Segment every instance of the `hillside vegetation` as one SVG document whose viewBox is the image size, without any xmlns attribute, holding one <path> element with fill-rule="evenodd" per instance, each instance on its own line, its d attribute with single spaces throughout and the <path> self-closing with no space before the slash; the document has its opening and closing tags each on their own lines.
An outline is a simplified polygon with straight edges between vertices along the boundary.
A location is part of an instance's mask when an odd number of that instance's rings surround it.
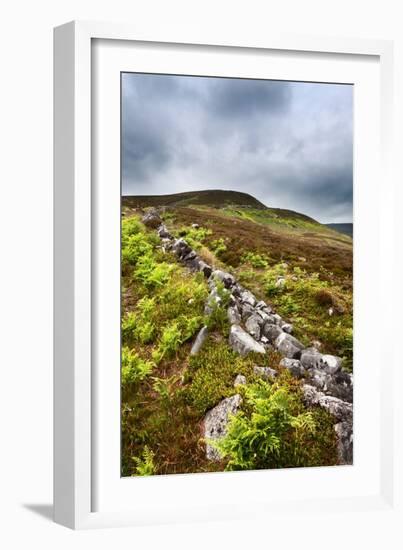
<svg viewBox="0 0 403 550">
<path fill-rule="evenodd" d="M 225 310 L 217 308 L 206 314 L 205 303 L 210 292 L 206 277 L 186 268 L 161 243 L 155 229 L 146 228 L 140 220 L 147 208 L 158 206 L 165 225 L 176 238 L 183 237 L 206 263 L 229 272 L 258 298 L 267 302 L 293 327 L 293 334 L 306 346 L 314 345 L 325 352 L 343 357 L 343 368 L 352 372 L 352 240 L 299 213 L 266 207 L 248 194 L 222 191 L 207 191 L 155 197 L 122 197 L 122 476 L 283 467 L 330 465 L 338 462 L 333 423 L 328 413 L 319 408 L 308 411 L 303 402 L 299 381 L 279 365 L 281 357 L 275 350 L 258 357 L 253 353 L 241 358 L 228 345 L 229 324 Z M 222 460 L 207 460 L 201 425 L 205 414 L 224 398 L 232 397 L 236 393 L 243 395 L 243 405 L 220 448 Z M 198 354 L 190 355 L 191 346 L 202 326 L 208 326 L 209 338 Z M 256 364 L 276 369 L 278 375 L 274 382 L 263 381 L 256 373 Z M 257 411 L 265 419 L 271 435 L 262 436 L 257 423 Z M 234 378 L 239 375 L 246 376 L 248 385 L 234 388 Z M 217 288 L 226 302 L 225 289 Z M 246 442 L 252 433 L 253 442 Z"/>
</svg>

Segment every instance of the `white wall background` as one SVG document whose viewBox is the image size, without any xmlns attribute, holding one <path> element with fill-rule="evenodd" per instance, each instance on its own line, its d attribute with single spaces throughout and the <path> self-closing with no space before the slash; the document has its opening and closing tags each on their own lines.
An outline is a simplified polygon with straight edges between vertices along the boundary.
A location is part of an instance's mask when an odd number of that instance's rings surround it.
<svg viewBox="0 0 403 550">
<path fill-rule="evenodd" d="M 365 0 L 250 0 L 246 1 L 228 0 L 67 0 L 15 0 L 1 6 L 1 40 L 0 130 L 1 147 L 0 254 L 1 261 L 0 308 L 1 317 L 0 338 L 0 420 L 1 424 L 0 483 L 0 546 L 8 550 L 33 546 L 44 548 L 120 548 L 251 548 L 255 546 L 287 548 L 353 548 L 365 539 L 366 548 L 400 548 L 386 517 L 382 524 L 370 515 L 323 516 L 315 526 L 304 516 L 290 524 L 286 517 L 265 523 L 211 524 L 132 529 L 113 529 L 94 532 L 72 532 L 50 523 L 52 488 L 52 27 L 73 19 L 88 19 L 132 22 L 139 26 L 153 24 L 157 38 L 159 29 L 186 27 L 191 31 L 211 27 L 218 33 L 228 27 L 239 30 L 254 27 L 260 31 L 277 31 L 396 39 L 398 79 L 397 91 L 402 93 L 403 43 L 403 18 L 399 11 L 400 0 L 369 1 Z M 355 524 L 362 536 L 353 541 L 348 533 Z M 396 120 L 403 122 L 400 104 Z M 401 231 L 402 225 L 398 219 L 396 229 Z M 401 144 L 402 131 L 397 132 Z"/>
</svg>

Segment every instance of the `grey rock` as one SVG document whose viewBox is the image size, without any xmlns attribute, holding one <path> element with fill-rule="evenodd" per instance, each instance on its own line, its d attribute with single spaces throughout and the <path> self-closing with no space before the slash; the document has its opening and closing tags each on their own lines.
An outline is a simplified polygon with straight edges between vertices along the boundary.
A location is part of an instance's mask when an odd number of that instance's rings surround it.
<svg viewBox="0 0 403 550">
<path fill-rule="evenodd" d="M 269 344 L 269 341 L 267 337 L 263 336 L 261 336 L 260 340 L 262 344 L 266 345 Z"/>
<path fill-rule="evenodd" d="M 207 441 L 206 446 L 206 458 L 213 461 L 219 461 L 221 458 L 218 451 L 208 443 L 208 440 L 218 440 L 226 435 L 228 423 L 231 415 L 234 415 L 238 410 L 242 402 L 242 398 L 239 394 L 223 399 L 216 407 L 208 411 L 204 419 L 204 436 Z"/>
<path fill-rule="evenodd" d="M 255 308 L 255 313 L 260 316 L 263 322 L 263 323 L 270 322 L 271 320 L 271 316 L 264 311 L 260 309 L 256 309 L 256 306 Z"/>
<path fill-rule="evenodd" d="M 181 257 L 185 256 L 192 250 L 191 248 L 184 239 L 180 238 L 180 239 L 175 240 L 172 246 L 172 250 L 179 256 Z"/>
<path fill-rule="evenodd" d="M 307 406 L 313 406 L 317 405 L 325 409 L 339 421 L 345 422 L 347 421 L 352 422 L 353 408 L 352 404 L 335 397 L 324 394 L 311 385 L 305 384 L 303 387 L 304 400 Z"/>
<path fill-rule="evenodd" d="M 241 316 L 237 308 L 238 307 L 233 306 L 232 307 L 228 307 L 227 311 L 227 315 L 229 323 L 232 325 L 236 325 L 241 323 Z"/>
<path fill-rule="evenodd" d="M 330 374 L 334 374 L 341 370 L 342 363 L 342 359 L 339 357 L 332 355 L 327 354 L 323 354 L 322 357 L 322 367 L 326 372 Z"/>
<path fill-rule="evenodd" d="M 191 227 L 197 229 L 199 228 L 199 224 L 195 223 L 193 223 L 192 222 Z"/>
<path fill-rule="evenodd" d="M 282 332 L 275 341 L 275 345 L 276 349 L 286 357 L 293 359 L 294 358 L 299 358 L 301 354 L 302 349 L 304 348 L 303 344 L 294 337 L 286 333 Z"/>
<path fill-rule="evenodd" d="M 353 401 L 353 380 L 352 375 L 343 371 L 339 371 L 331 377 L 331 380 L 328 384 L 328 393 L 345 401 L 352 403 Z"/>
<path fill-rule="evenodd" d="M 255 307 L 257 308 L 255 309 L 262 309 L 267 307 L 267 305 L 264 301 L 260 300 L 262 301 L 258 301 Z"/>
<path fill-rule="evenodd" d="M 248 304 L 253 307 L 256 305 L 256 299 L 253 294 L 249 291 L 244 289 L 240 294 L 240 299 L 242 303 L 247 304 Z"/>
<path fill-rule="evenodd" d="M 277 371 L 268 367 L 264 367 L 255 365 L 253 368 L 254 373 L 258 376 L 267 381 L 267 380 L 274 379 L 277 375 Z"/>
<path fill-rule="evenodd" d="M 279 365 L 284 368 L 288 369 L 293 375 L 299 378 L 304 376 L 305 372 L 305 370 L 300 361 L 296 359 L 283 358 L 280 362 Z"/>
<path fill-rule="evenodd" d="M 251 352 L 261 353 L 265 354 L 265 349 L 262 344 L 258 343 L 252 336 L 245 331 L 238 325 L 232 325 L 230 331 L 229 339 L 229 343 L 233 350 L 244 356 Z"/>
<path fill-rule="evenodd" d="M 282 330 L 278 325 L 270 323 L 265 323 L 265 324 L 262 331 L 263 335 L 267 337 L 270 343 L 274 343 L 278 337 L 282 332 Z"/>
<path fill-rule="evenodd" d="M 288 323 L 285 323 L 281 324 L 281 329 L 285 332 L 289 334 L 291 334 L 293 330 L 293 328 L 292 324 Z"/>
<path fill-rule="evenodd" d="M 234 387 L 236 387 L 240 385 L 245 385 L 247 381 L 246 382 L 246 378 L 244 375 L 238 374 L 235 379 L 234 383 Z"/>
<path fill-rule="evenodd" d="M 210 266 L 202 260 L 199 260 L 199 271 L 203 272 L 203 273 L 206 278 L 210 277 L 212 270 L 211 266 Z"/>
<path fill-rule="evenodd" d="M 261 317 L 255 314 L 251 314 L 246 321 L 245 326 L 247 332 L 257 340 L 259 340 L 261 335 L 261 327 L 262 321 Z"/>
<path fill-rule="evenodd" d="M 249 317 L 255 313 L 255 311 L 253 307 L 250 304 L 246 303 L 241 305 L 241 315 L 243 320 L 246 321 L 248 318 Z"/>
<path fill-rule="evenodd" d="M 303 366 L 307 369 L 323 369 L 326 373 L 330 374 L 334 374 L 340 370 L 342 363 L 342 359 L 338 357 L 331 355 L 326 354 L 322 354 L 315 348 L 311 347 L 304 350 L 301 354 L 301 362 Z"/>
<path fill-rule="evenodd" d="M 301 356 L 301 363 L 305 369 L 321 369 L 321 355 L 316 348 L 306 348 L 306 349 L 302 351 Z"/>
<path fill-rule="evenodd" d="M 190 355 L 195 355 L 199 352 L 203 345 L 208 335 L 208 330 L 207 326 L 203 326 L 200 330 L 197 336 L 195 341 L 192 346 L 190 353 Z"/>
<path fill-rule="evenodd" d="M 213 280 L 216 278 L 222 282 L 226 288 L 230 288 L 231 286 L 235 284 L 235 278 L 229 273 L 219 270 L 214 270 L 211 276 Z"/>
<path fill-rule="evenodd" d="M 142 218 L 142 222 L 148 227 L 155 229 L 161 225 L 162 221 L 157 211 L 155 210 L 151 210 L 147 212 L 146 212 Z"/>
<path fill-rule="evenodd" d="M 338 450 L 339 464 L 346 465 L 353 465 L 353 427 L 352 422 L 348 421 L 346 422 L 341 422 L 335 425 L 334 427 L 337 437 L 338 444 L 337 445 Z"/>
<path fill-rule="evenodd" d="M 172 235 L 169 232 L 164 224 L 161 224 L 158 228 L 157 232 L 158 232 L 159 237 L 162 239 L 172 239 Z"/>
<path fill-rule="evenodd" d="M 197 256 L 196 252 L 193 250 L 190 251 L 190 252 L 183 257 L 183 261 L 186 262 L 188 262 L 196 258 Z"/>
<path fill-rule="evenodd" d="M 280 315 L 275 313 L 272 313 L 272 317 L 276 325 L 277 323 L 280 327 L 283 322 L 283 321 Z"/>
</svg>

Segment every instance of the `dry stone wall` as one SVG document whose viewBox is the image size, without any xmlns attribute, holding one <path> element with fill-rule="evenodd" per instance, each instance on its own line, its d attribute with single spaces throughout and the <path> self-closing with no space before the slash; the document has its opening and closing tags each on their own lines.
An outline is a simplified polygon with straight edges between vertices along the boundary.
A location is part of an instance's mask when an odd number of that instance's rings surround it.
<svg viewBox="0 0 403 550">
<path fill-rule="evenodd" d="M 353 376 L 342 369 L 342 358 L 322 353 L 315 347 L 306 347 L 292 335 L 293 327 L 278 314 L 265 302 L 256 298 L 252 292 L 241 285 L 232 274 L 216 269 L 202 260 L 183 238 L 175 239 L 163 223 L 157 211 L 148 211 L 143 218 L 143 223 L 149 227 L 156 228 L 164 249 L 171 252 L 190 270 L 202 272 L 207 279 L 210 291 L 205 308 L 206 314 L 210 314 L 215 306 L 221 307 L 222 301 L 217 284 L 221 282 L 228 294 L 229 304 L 227 308 L 227 314 L 230 325 L 229 344 L 233 350 L 243 356 L 251 352 L 264 354 L 271 349 L 278 350 L 284 357 L 280 363 L 282 367 L 286 368 L 296 377 L 301 379 L 305 402 L 308 407 L 319 406 L 328 411 L 335 419 L 335 431 L 337 436 L 339 460 L 340 464 L 353 464 Z M 230 398 L 226 398 L 206 414 L 204 422 L 204 435 L 207 440 L 225 436 L 229 416 L 238 410 L 242 401 L 241 396 L 237 394 Z M 191 349 L 191 354 L 198 353 L 208 336 L 208 327 L 202 327 Z M 273 378 L 277 375 L 276 370 L 256 365 L 255 372 L 265 379 Z M 219 458 L 213 447 L 207 444 L 206 449 L 207 458 L 215 461 Z"/>
</svg>

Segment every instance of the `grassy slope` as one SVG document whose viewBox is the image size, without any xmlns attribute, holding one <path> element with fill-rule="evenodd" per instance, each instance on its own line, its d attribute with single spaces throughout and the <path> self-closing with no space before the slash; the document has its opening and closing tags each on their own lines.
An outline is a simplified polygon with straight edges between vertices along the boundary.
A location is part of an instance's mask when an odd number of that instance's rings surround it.
<svg viewBox="0 0 403 550">
<path fill-rule="evenodd" d="M 252 382 L 254 358 L 241 359 L 230 350 L 226 342 L 225 320 L 214 328 L 210 340 L 199 357 L 188 359 L 191 342 L 203 321 L 203 306 L 207 290 L 205 281 L 177 264 L 171 255 L 162 253 L 154 234 L 142 228 L 141 235 L 151 247 L 151 255 L 159 271 L 152 284 L 147 282 L 151 272 L 137 260 L 123 262 L 123 346 L 152 365 L 152 371 L 142 379 L 124 385 L 122 405 L 123 447 L 123 475 L 139 474 L 138 465 L 146 448 L 154 453 L 154 474 L 223 470 L 225 463 L 206 462 L 201 436 L 201 421 L 206 411 L 225 397 L 234 393 L 233 381 L 237 373 L 244 373 Z M 322 343 L 324 351 L 344 355 L 347 366 L 352 364 L 352 241 L 306 217 L 287 212 L 228 203 L 219 209 L 207 204 L 168 207 L 164 215 L 167 225 L 178 235 L 184 235 L 206 260 L 231 271 L 258 296 L 273 304 L 280 313 L 294 324 L 296 336 L 308 344 L 315 339 Z M 303 465 L 335 463 L 333 434 L 329 420 L 321 411 L 314 411 L 322 434 L 308 444 L 312 454 L 301 461 Z M 160 359 L 162 342 L 166 342 L 173 325 L 177 328 L 177 337 L 172 349 Z M 279 378 L 287 391 L 298 392 L 298 385 L 283 372 Z M 138 217 L 139 213 L 123 199 L 124 218 Z M 278 368 L 279 356 L 272 354 L 264 359 L 267 365 Z M 278 276 L 285 276 L 285 286 L 281 288 L 275 286 Z M 144 307 L 144 299 L 154 300 L 151 308 Z M 192 223 L 198 223 L 202 229 L 196 230 L 190 227 Z M 336 312 L 334 316 L 327 315 L 330 305 Z M 138 334 L 139 327 L 145 327 L 145 334 Z M 142 197 L 142 208 L 149 203 Z"/>
</svg>

